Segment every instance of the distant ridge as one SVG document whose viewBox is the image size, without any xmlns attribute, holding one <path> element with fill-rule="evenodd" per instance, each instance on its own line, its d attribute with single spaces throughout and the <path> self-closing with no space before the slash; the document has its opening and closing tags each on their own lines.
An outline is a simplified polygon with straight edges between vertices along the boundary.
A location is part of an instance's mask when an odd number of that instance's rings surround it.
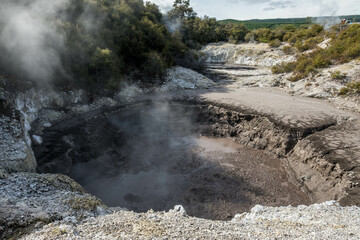
<svg viewBox="0 0 360 240">
<path fill-rule="evenodd" d="M 333 16 L 321 16 L 319 17 L 295 18 L 284 18 L 262 19 L 257 19 L 243 20 L 229 19 L 219 20 L 219 22 L 228 23 L 234 23 L 245 24 L 246 27 L 251 30 L 261 28 L 266 28 L 273 29 L 279 26 L 279 25 L 292 24 L 298 26 L 306 25 L 311 23 L 316 19 L 325 19 L 335 17 Z M 342 19 L 344 18 L 352 20 L 354 22 L 360 22 L 360 15 L 342 15 L 340 16 L 334 16 Z"/>
</svg>

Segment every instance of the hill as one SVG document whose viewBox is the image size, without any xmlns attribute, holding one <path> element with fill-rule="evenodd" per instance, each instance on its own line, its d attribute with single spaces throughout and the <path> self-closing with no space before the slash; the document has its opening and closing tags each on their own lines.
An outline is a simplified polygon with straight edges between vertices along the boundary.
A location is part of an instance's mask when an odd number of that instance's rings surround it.
<svg viewBox="0 0 360 240">
<path fill-rule="evenodd" d="M 219 20 L 219 22 L 226 23 L 236 23 L 243 24 L 250 30 L 252 30 L 262 28 L 274 29 L 282 25 L 291 24 L 299 27 L 313 23 L 320 22 L 327 19 L 332 18 L 334 18 L 331 16 L 325 16 L 321 17 L 317 17 L 311 18 L 312 17 L 302 18 L 287 18 L 265 19 L 261 19 L 241 20 L 229 19 Z M 344 15 L 342 16 L 337 16 L 337 18 L 342 19 L 344 18 L 352 20 L 354 22 L 360 22 L 360 15 Z"/>
</svg>

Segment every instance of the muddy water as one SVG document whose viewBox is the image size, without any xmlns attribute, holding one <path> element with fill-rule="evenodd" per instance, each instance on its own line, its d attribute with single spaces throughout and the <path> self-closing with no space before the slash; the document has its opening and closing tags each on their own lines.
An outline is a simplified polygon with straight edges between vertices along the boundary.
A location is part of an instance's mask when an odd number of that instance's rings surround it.
<svg viewBox="0 0 360 240">
<path fill-rule="evenodd" d="M 83 187 L 95 195 L 100 197 L 108 206 L 125 206 L 142 211 L 153 209 L 161 210 L 166 204 L 169 209 L 174 203 L 167 204 L 166 201 L 177 201 L 172 196 L 176 190 L 182 187 L 191 174 L 189 173 L 178 172 L 173 169 L 169 168 L 169 160 L 159 166 L 147 167 L 146 170 L 133 172 L 131 171 L 124 172 L 114 177 L 104 176 L 98 176 L 92 180 L 91 177 L 84 181 L 84 179 L 79 179 L 80 182 L 84 182 Z M 228 139 L 190 136 L 192 137 L 180 137 L 176 140 L 172 140 L 171 147 L 182 149 L 184 155 L 189 155 L 196 154 L 202 157 L 206 157 L 208 153 L 216 153 L 220 155 L 227 153 L 237 153 L 241 148 L 241 146 Z M 73 172 L 83 171 L 88 168 L 93 168 L 90 163 L 84 163 L 75 165 Z M 170 155 L 173 161 L 184 161 L 175 155 L 179 154 L 176 152 Z M 191 172 L 198 170 L 207 164 L 203 161 L 202 165 L 197 168 L 192 169 Z M 129 166 L 129 168 L 136 168 L 136 166 Z M 91 171 L 90 169 L 85 171 L 87 173 Z M 152 162 L 148 158 L 147 162 Z M 180 164 L 180 162 L 175 163 Z"/>
<path fill-rule="evenodd" d="M 239 152 L 242 147 L 242 146 L 236 143 L 229 139 L 221 138 L 214 138 L 202 136 L 200 137 L 194 138 L 190 138 L 190 142 L 192 143 L 194 147 L 200 147 L 206 153 L 210 152 L 231 153 L 235 153 Z"/>
<path fill-rule="evenodd" d="M 62 136 L 61 128 L 54 126 L 58 130 L 49 129 L 52 141 L 44 137 L 44 145 L 56 147 L 45 151 L 51 152 L 54 160 L 44 165 L 49 166 L 63 166 L 64 158 L 71 167 L 69 175 L 82 185 L 88 192 L 102 199 L 104 203 L 110 206 L 118 206 L 141 212 L 153 209 L 157 211 L 168 210 L 179 204 L 184 206 L 189 215 L 213 219 L 231 219 L 235 214 L 247 211 L 256 204 L 274 206 L 307 204 L 310 200 L 292 184 L 280 160 L 262 151 L 254 150 L 238 144 L 229 139 L 213 138 L 200 135 L 198 129 L 203 124 L 196 109 L 189 104 L 158 103 L 146 103 L 96 117 L 71 130 L 68 124 L 62 123 L 67 129 L 66 136 Z M 62 142 L 58 139 L 71 139 L 72 144 Z"/>
</svg>

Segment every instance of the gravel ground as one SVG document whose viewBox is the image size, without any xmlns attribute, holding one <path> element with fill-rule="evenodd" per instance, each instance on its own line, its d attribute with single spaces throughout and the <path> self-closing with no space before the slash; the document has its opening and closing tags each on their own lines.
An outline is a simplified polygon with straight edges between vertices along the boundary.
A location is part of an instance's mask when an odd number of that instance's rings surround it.
<svg viewBox="0 0 360 240">
<path fill-rule="evenodd" d="M 112 214 L 95 218 L 89 218 L 80 223 L 68 222 L 55 222 L 37 230 L 33 233 L 22 238 L 23 239 L 138 239 L 290 239 L 360 239 L 360 209 L 356 207 L 341 207 L 334 201 L 312 205 L 308 207 L 304 206 L 294 207 L 265 207 L 257 205 L 248 213 L 238 215 L 231 221 L 214 221 L 197 218 L 189 217 L 181 206 L 177 206 L 168 212 L 155 213 L 151 211 L 144 213 L 136 213 L 128 211 L 118 211 Z"/>
</svg>

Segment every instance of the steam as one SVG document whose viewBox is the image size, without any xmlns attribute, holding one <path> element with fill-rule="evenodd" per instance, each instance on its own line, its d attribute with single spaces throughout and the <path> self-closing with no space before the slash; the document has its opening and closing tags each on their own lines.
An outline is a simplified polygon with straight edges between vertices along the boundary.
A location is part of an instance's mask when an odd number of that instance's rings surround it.
<svg viewBox="0 0 360 240">
<path fill-rule="evenodd" d="M 316 2 L 319 8 L 319 16 L 325 16 L 323 17 L 318 17 L 312 20 L 314 21 L 312 22 L 322 25 L 326 29 L 330 28 L 332 26 L 341 22 L 341 19 L 337 16 L 337 12 L 339 8 L 339 5 L 333 1 L 329 2 L 327 1 L 321 0 Z"/>
<path fill-rule="evenodd" d="M 65 7 L 68 0 L 54 0 L 50 1 L 46 0 L 24 1 L 2 0 L 0 4 L 0 47 L 2 51 L 4 62 L 11 71 L 21 74 L 28 78 L 45 83 L 50 81 L 56 72 L 63 72 L 61 65 L 59 53 L 64 47 L 64 36 L 56 31 L 56 25 L 54 21 L 54 17 L 60 9 Z"/>
<path fill-rule="evenodd" d="M 323 17 L 319 17 L 314 19 L 313 22 L 321 25 L 324 26 L 325 29 L 328 29 L 335 25 L 340 23 L 341 21 L 342 20 L 338 17 L 334 15 L 333 16 Z"/>
<path fill-rule="evenodd" d="M 174 1 L 172 0 L 150 0 L 150 2 L 155 3 L 163 12 L 167 12 L 168 11 L 172 8 Z"/>
<path fill-rule="evenodd" d="M 85 5 L 84 9 L 79 18 L 79 23 L 83 30 L 86 34 L 95 34 L 99 32 L 99 31 L 102 27 L 105 20 L 105 15 L 96 11 L 91 5 L 91 3 Z"/>
<path fill-rule="evenodd" d="M 90 192 L 101 198 L 107 204 L 111 206 L 122 206 L 139 211 L 145 211 L 151 209 L 160 210 L 173 208 L 174 202 L 173 198 L 179 197 L 177 192 L 183 183 L 185 175 L 174 170 L 181 164 L 185 166 L 189 158 L 186 152 L 187 147 L 184 141 L 194 134 L 193 114 L 186 114 L 184 107 L 180 105 L 173 105 L 166 102 L 153 102 L 149 104 L 143 104 L 108 115 L 111 125 L 120 132 L 125 141 L 123 146 L 118 146 L 120 155 L 112 156 L 107 153 L 89 162 L 79 163 L 73 166 L 71 176 L 79 182 Z"/>
<path fill-rule="evenodd" d="M 174 18 L 164 17 L 163 20 L 163 22 L 167 29 L 170 33 L 173 33 L 177 31 L 179 32 L 181 31 L 182 19 L 179 17 Z"/>
</svg>

